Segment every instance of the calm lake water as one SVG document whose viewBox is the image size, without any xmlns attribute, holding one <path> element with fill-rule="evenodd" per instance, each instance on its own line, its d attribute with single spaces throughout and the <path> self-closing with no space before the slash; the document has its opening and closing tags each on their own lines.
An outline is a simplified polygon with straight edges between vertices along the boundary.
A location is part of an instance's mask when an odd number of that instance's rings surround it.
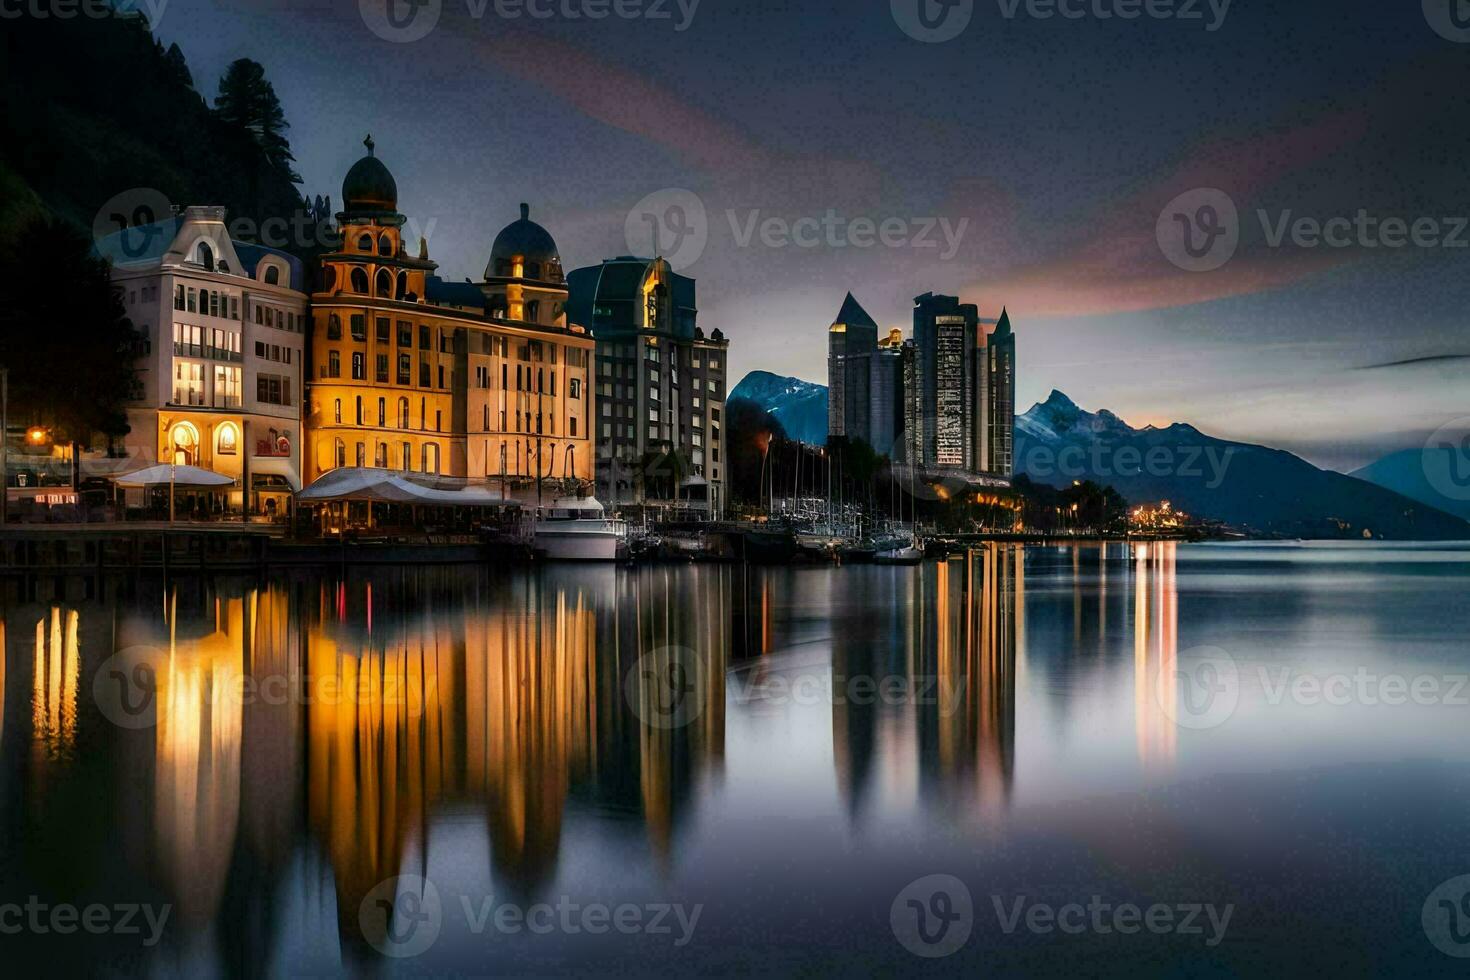
<svg viewBox="0 0 1470 980">
<path fill-rule="evenodd" d="M 400 569 L 164 582 L 158 574 L 6 600 L 0 729 L 0 953 L 8 964 L 112 975 L 950 974 L 1187 975 L 1465 975 L 1469 945 L 1470 867 L 1470 546 L 1160 545 L 993 548 L 923 567 Z"/>
</svg>

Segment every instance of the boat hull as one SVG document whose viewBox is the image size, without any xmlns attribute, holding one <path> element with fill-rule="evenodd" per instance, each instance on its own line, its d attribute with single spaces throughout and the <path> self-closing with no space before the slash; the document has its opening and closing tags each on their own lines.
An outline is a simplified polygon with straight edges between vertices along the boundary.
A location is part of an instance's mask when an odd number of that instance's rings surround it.
<svg viewBox="0 0 1470 980">
<path fill-rule="evenodd" d="M 571 561 L 617 561 L 620 539 L 614 531 L 566 531 L 537 529 L 533 545 L 537 552 L 548 560 Z"/>
</svg>

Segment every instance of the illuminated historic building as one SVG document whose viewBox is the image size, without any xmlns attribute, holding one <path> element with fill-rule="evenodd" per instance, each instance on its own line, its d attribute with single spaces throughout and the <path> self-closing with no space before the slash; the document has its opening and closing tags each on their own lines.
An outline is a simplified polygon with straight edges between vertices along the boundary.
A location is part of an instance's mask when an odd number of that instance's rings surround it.
<svg viewBox="0 0 1470 980">
<path fill-rule="evenodd" d="M 666 260 L 622 256 L 569 274 L 572 316 L 591 328 L 597 339 L 598 435 L 598 493 L 606 505 L 673 503 L 718 514 L 723 508 L 726 477 L 723 435 L 728 343 L 719 328 L 707 335 L 697 324 L 696 281 L 673 272 Z M 649 459 L 674 452 L 687 463 L 688 471 L 650 466 Z"/>
<path fill-rule="evenodd" d="M 131 430 L 123 443 L 130 454 L 152 462 L 176 461 L 209 469 L 239 481 L 229 501 L 239 509 L 248 485 L 250 512 L 284 514 L 288 494 L 301 486 L 300 407 L 306 301 L 302 263 L 278 250 L 229 239 L 224 207 L 189 207 L 165 221 L 120 231 L 99 241 L 98 252 L 113 262 L 113 279 L 121 289 L 128 316 L 143 336 L 134 394 L 126 409 Z"/>
<path fill-rule="evenodd" d="M 584 328 L 567 322 L 567 287 L 554 240 L 529 217 L 529 206 L 495 238 L 482 283 L 452 283 L 439 278 L 422 239 L 412 257 L 403 236 L 406 219 L 398 210 L 396 182 L 367 139 L 368 154 L 354 164 L 344 179 L 340 250 L 322 257 L 321 280 L 313 297 L 307 460 L 308 482 L 337 467 L 370 467 L 484 483 L 527 498 L 543 481 L 560 481 L 566 491 L 590 484 L 593 475 L 591 362 L 593 341 Z"/>
</svg>

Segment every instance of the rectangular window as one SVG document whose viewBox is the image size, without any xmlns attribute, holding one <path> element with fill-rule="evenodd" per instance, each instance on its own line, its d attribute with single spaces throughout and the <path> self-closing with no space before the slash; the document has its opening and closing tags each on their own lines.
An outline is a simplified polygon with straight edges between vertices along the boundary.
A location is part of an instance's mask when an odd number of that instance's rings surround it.
<svg viewBox="0 0 1470 980">
<path fill-rule="evenodd" d="M 408 385 L 412 383 L 411 375 L 412 367 L 412 359 L 410 354 L 404 353 L 400 353 L 398 358 L 397 381 L 398 385 Z"/>
<path fill-rule="evenodd" d="M 405 321 L 397 321 L 397 345 L 401 347 L 412 347 L 412 323 Z"/>
<path fill-rule="evenodd" d="M 419 379 L 419 386 L 424 388 L 431 387 L 431 371 L 429 363 L 425 360 L 420 362 Z"/>
<path fill-rule="evenodd" d="M 327 377 L 334 378 L 340 377 L 341 373 L 340 362 L 340 352 L 334 350 L 328 352 L 328 358 Z"/>
<path fill-rule="evenodd" d="M 390 342 L 391 338 L 391 324 L 389 318 L 385 317 L 378 317 L 376 320 L 376 341 L 381 344 L 386 344 Z"/>
<path fill-rule="evenodd" d="M 204 406 L 204 381 L 203 364 L 189 362 L 175 361 L 175 379 L 173 401 L 177 405 L 196 406 Z"/>
<path fill-rule="evenodd" d="M 274 375 L 262 374 L 257 376 L 257 400 L 263 403 L 287 406 L 291 405 L 290 396 L 290 378 Z"/>
<path fill-rule="evenodd" d="M 432 350 L 432 333 L 430 327 L 426 325 L 420 325 L 419 330 L 419 348 L 423 350 Z"/>
<path fill-rule="evenodd" d="M 361 341 L 366 339 L 365 315 L 361 314 L 352 314 L 350 320 L 352 340 Z"/>
<path fill-rule="evenodd" d="M 375 367 L 375 381 L 378 383 L 387 383 L 389 379 L 389 363 L 388 354 L 376 354 Z"/>
<path fill-rule="evenodd" d="M 219 408 L 235 408 L 241 405 L 241 369 L 237 367 L 229 367 L 218 365 L 214 369 L 214 381 L 213 406 Z"/>
<path fill-rule="evenodd" d="M 573 378 L 568 381 L 569 388 L 568 390 L 569 398 L 574 399 L 581 399 L 581 379 Z"/>
</svg>

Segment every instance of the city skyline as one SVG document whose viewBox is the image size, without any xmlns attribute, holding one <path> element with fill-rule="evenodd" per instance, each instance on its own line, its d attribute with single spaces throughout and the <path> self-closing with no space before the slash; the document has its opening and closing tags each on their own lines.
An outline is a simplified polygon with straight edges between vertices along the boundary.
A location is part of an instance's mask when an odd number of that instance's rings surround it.
<svg viewBox="0 0 1470 980">
<path fill-rule="evenodd" d="M 1213 434 L 1287 448 L 1319 463 L 1349 469 L 1392 449 L 1414 446 L 1456 414 L 1453 395 L 1470 362 L 1456 329 L 1469 287 L 1450 273 L 1457 248 L 1374 248 L 1356 236 L 1348 249 L 1269 242 L 1282 217 L 1442 218 L 1470 212 L 1464 187 L 1440 141 L 1463 127 L 1465 108 L 1448 99 L 1404 113 L 1408 93 L 1452 90 L 1463 77 L 1463 49 L 1434 30 L 1418 7 L 1375 12 L 1308 4 L 1273 12 L 1233 4 L 1215 30 L 1205 21 L 1037 18 L 978 5 L 966 30 L 947 42 L 926 45 L 904 34 L 887 5 L 806 4 L 799 19 L 787 4 L 699 5 L 683 31 L 677 6 L 670 20 L 501 17 L 491 8 L 445 3 L 431 33 L 409 44 L 375 36 L 355 2 L 285 9 L 273 4 L 163 12 L 157 31 L 183 47 L 206 98 L 227 61 L 244 54 L 262 60 L 284 103 L 304 193 L 329 193 L 364 128 L 378 132 L 382 156 L 415 192 L 404 211 L 432 229 L 429 245 L 453 280 L 477 273 L 480 227 L 521 200 L 532 201 L 575 266 L 630 252 L 625 220 L 648 195 L 685 188 L 705 207 L 707 244 L 686 273 L 702 280 L 702 321 L 750 342 L 731 356 L 731 381 L 762 367 L 820 382 L 825 376 L 825 345 L 802 328 L 828 318 L 848 282 L 865 282 L 865 302 L 882 329 L 907 325 L 910 297 L 925 290 L 971 297 L 989 319 L 1005 304 L 1028 325 L 1018 404 L 1023 410 L 1055 388 L 1139 424 L 1187 421 Z M 1165 262 L 1153 237 L 1160 211 L 1180 192 L 1218 185 L 1240 209 L 1240 251 L 1220 270 L 1188 273 Z M 934 247 L 832 246 L 793 243 L 832 213 L 846 242 L 856 219 L 905 221 L 903 238 L 925 237 Z M 384 103 L 343 64 L 368 65 L 396 80 L 399 97 Z M 986 63 L 984 83 L 929 96 L 949 68 Z M 1138 71 L 1109 76 L 1110 42 L 1135 46 Z M 270 40 L 286 31 L 322 57 L 296 59 Z M 461 119 L 448 154 L 434 116 Z M 840 67 L 848 57 L 883 66 L 866 79 Z M 731 39 L 748 41 L 738 62 L 713 56 Z M 1330 60 L 1311 40 L 1328 29 L 1336 41 Z M 516 126 L 533 100 L 538 126 Z M 1409 405 L 1395 394 L 1407 384 L 1421 395 Z M 1142 385 L 1135 363 L 1155 365 Z"/>
</svg>

